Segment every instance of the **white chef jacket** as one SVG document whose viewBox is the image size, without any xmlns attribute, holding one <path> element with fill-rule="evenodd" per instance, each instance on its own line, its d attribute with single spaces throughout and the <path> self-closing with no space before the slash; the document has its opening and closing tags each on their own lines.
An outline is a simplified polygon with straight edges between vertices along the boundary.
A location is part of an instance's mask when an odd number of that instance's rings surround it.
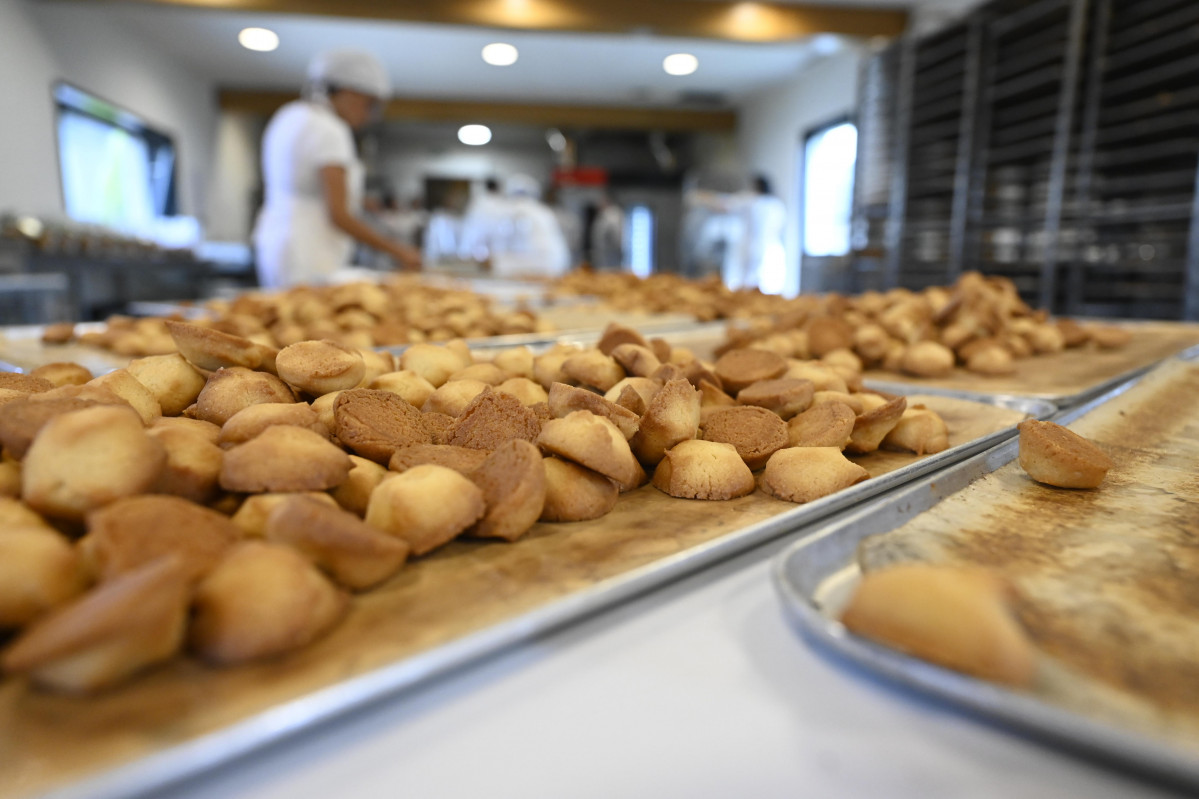
<svg viewBox="0 0 1199 799">
<path fill-rule="evenodd" d="M 570 268 L 570 251 L 564 234 L 552 210 L 535 198 L 517 196 L 508 199 L 511 227 L 511 234 L 505 243 L 505 247 L 492 253 L 492 271 L 496 277 L 553 277 L 566 273 Z"/>
<path fill-rule="evenodd" d="M 327 166 L 343 166 L 347 177 L 347 203 L 352 213 L 362 205 L 363 169 L 357 157 L 351 128 L 324 102 L 319 100 L 298 100 L 287 104 L 276 113 L 267 126 L 263 139 L 262 156 L 265 197 L 254 231 L 255 254 L 260 284 L 267 288 L 281 288 L 294 285 L 325 282 L 338 270 L 349 264 L 353 249 L 353 239 L 334 226 L 329 216 L 320 177 L 320 169 Z"/>
</svg>

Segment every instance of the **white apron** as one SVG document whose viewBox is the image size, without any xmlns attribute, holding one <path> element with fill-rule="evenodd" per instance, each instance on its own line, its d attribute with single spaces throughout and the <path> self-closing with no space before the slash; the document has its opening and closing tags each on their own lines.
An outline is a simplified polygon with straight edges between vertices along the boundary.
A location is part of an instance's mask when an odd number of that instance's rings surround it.
<svg viewBox="0 0 1199 799">
<path fill-rule="evenodd" d="M 326 284 L 337 271 L 349 265 L 353 252 L 353 239 L 334 226 L 330 220 L 324 199 L 290 194 L 279 194 L 272 197 L 260 212 L 254 232 L 258 277 L 262 288 L 278 289 L 301 284 Z M 361 161 L 355 160 L 346 167 L 347 205 L 351 213 L 357 213 L 361 206 L 364 170 Z"/>
</svg>

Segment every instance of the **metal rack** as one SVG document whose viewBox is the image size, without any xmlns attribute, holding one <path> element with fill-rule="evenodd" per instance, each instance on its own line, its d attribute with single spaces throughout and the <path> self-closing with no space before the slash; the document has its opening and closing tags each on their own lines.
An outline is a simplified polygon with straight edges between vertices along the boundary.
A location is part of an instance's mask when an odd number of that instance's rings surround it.
<svg viewBox="0 0 1199 799">
<path fill-rule="evenodd" d="M 915 288 L 952 280 L 965 269 L 1011 277 L 1027 301 L 1060 313 L 1157 318 L 1199 318 L 1199 55 L 1199 6 L 1188 0 L 993 0 L 962 21 L 927 38 L 902 40 L 872 59 L 866 70 L 892 67 L 894 99 L 870 97 L 871 109 L 890 109 L 895 147 L 885 174 L 891 188 L 885 210 L 877 204 L 854 209 L 857 216 L 887 217 L 886 284 Z M 860 158 L 858 179 L 878 189 L 874 162 Z"/>
</svg>

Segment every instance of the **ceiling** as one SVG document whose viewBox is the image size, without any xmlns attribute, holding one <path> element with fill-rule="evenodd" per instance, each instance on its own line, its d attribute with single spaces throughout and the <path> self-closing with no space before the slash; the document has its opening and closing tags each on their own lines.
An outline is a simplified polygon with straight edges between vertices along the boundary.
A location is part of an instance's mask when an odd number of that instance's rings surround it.
<svg viewBox="0 0 1199 799">
<path fill-rule="evenodd" d="M 792 76 L 813 60 L 846 46 L 844 37 L 823 33 L 792 41 L 757 43 L 657 36 L 646 33 L 612 33 L 538 32 L 460 25 L 228 10 L 162 3 L 110 2 L 111 17 L 149 39 L 221 88 L 297 91 L 309 59 L 323 48 L 354 47 L 371 50 L 384 60 L 401 97 L 492 102 L 657 106 L 733 103 L 742 96 Z M 268 27 L 280 34 L 280 48 L 272 53 L 253 53 L 237 44 L 237 31 L 246 26 Z M 510 67 L 489 66 L 479 57 L 482 46 L 493 41 L 507 41 L 519 47 L 520 59 Z M 661 70 L 662 58 L 673 52 L 690 52 L 699 57 L 700 68 L 690 76 L 672 77 Z M 843 0 L 833 5 L 906 8 L 905 0 Z M 54 5 L 85 5 L 77 0 Z"/>
</svg>

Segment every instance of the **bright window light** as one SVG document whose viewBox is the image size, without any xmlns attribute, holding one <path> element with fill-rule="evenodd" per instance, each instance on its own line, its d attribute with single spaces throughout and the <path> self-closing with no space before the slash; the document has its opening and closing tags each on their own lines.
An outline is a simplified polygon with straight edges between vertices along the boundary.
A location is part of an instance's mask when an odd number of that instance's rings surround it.
<svg viewBox="0 0 1199 799">
<path fill-rule="evenodd" d="M 807 256 L 839 256 L 850 252 L 850 220 L 852 212 L 853 183 L 857 146 L 857 129 L 852 123 L 841 123 L 826 128 L 808 137 L 805 144 L 803 200 L 804 204 L 803 249 Z"/>
<path fill-rule="evenodd" d="M 696 56 L 688 53 L 676 53 L 666 57 L 663 62 L 663 68 L 665 72 L 671 75 L 680 76 L 688 75 L 694 73 L 698 67 L 698 60 Z"/>
<path fill-rule="evenodd" d="M 458 134 L 459 141 L 466 145 L 477 146 L 487 144 L 491 139 L 492 135 L 491 131 L 487 126 L 483 125 L 472 124 L 463 126 L 459 129 Z"/>
<path fill-rule="evenodd" d="M 262 52 L 269 52 L 275 50 L 279 45 L 279 38 L 277 34 L 269 29 L 254 27 L 249 27 L 240 31 L 238 35 L 238 41 L 244 47 L 250 50 Z"/>
<path fill-rule="evenodd" d="M 648 277 L 653 271 L 654 227 L 654 213 L 647 205 L 634 205 L 629 210 L 626 222 L 626 239 L 629 243 L 629 266 L 632 272 L 639 277 Z"/>
<path fill-rule="evenodd" d="M 486 45 L 482 50 L 482 57 L 485 62 L 491 65 L 500 66 L 506 66 L 514 64 L 518 59 L 518 52 L 516 47 L 507 43 L 497 42 Z"/>
</svg>

